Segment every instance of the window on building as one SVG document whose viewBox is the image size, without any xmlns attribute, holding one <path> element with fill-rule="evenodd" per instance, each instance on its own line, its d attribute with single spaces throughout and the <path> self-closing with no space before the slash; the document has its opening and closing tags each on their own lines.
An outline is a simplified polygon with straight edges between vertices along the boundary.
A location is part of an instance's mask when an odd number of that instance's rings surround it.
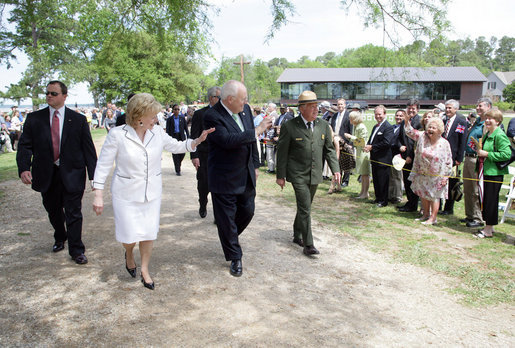
<svg viewBox="0 0 515 348">
<path fill-rule="evenodd" d="M 487 89 L 491 90 L 496 89 L 496 82 L 488 82 L 488 84 Z"/>
</svg>

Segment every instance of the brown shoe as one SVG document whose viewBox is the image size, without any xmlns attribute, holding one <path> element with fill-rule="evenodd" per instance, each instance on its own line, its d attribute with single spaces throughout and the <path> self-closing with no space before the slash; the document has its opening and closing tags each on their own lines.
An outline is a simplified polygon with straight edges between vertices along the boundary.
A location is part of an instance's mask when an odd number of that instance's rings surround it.
<svg viewBox="0 0 515 348">
<path fill-rule="evenodd" d="M 310 255 L 320 254 L 320 252 L 313 246 L 305 246 L 303 250 L 303 252 L 304 254 L 309 256 Z"/>
</svg>

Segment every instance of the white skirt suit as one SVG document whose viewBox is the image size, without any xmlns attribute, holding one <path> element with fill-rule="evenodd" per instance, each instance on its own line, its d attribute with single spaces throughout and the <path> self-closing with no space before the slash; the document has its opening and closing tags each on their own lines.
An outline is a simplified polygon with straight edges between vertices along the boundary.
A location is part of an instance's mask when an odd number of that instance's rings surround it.
<svg viewBox="0 0 515 348">
<path fill-rule="evenodd" d="M 191 146 L 192 140 L 179 141 L 169 136 L 160 126 L 154 126 L 152 130 L 146 130 L 143 144 L 136 132 L 129 124 L 110 129 L 103 146 L 96 167 L 93 185 L 95 189 L 104 189 L 106 180 L 115 161 L 115 168 L 112 177 L 111 188 L 115 225 L 116 240 L 128 244 L 141 241 L 155 240 L 159 229 L 160 211 L 162 188 L 161 165 L 162 151 L 166 150 L 175 153 L 184 153 L 192 150 Z"/>
</svg>

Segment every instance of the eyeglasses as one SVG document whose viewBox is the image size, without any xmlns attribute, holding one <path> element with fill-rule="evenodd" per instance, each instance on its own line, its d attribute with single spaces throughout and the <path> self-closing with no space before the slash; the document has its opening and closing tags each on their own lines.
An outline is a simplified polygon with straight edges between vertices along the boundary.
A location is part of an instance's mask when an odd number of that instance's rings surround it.
<svg viewBox="0 0 515 348">
<path fill-rule="evenodd" d="M 55 92 L 46 91 L 45 94 L 46 96 L 50 95 L 55 96 L 57 96 L 61 93 Z"/>
<path fill-rule="evenodd" d="M 216 98 L 221 99 L 221 96 L 218 96 L 214 95 L 216 96 L 211 96 L 212 98 Z"/>
</svg>

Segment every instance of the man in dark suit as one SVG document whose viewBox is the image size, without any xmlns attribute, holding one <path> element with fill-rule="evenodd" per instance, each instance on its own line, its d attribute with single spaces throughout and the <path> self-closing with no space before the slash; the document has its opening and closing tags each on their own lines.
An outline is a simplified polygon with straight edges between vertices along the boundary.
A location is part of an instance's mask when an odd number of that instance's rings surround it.
<svg viewBox="0 0 515 348">
<path fill-rule="evenodd" d="M 199 196 L 199 202 L 200 206 L 199 211 L 200 218 L 205 218 L 207 214 L 208 192 L 209 194 L 208 185 L 208 173 L 207 169 L 208 155 L 208 146 L 207 142 L 203 142 L 198 145 L 196 151 L 190 153 L 192 163 L 197 171 L 196 177 L 197 179 L 197 188 Z M 221 89 L 217 86 L 209 88 L 207 95 L 209 103 L 208 106 L 198 110 L 193 114 L 191 129 L 191 137 L 194 139 L 198 138 L 204 129 L 203 126 L 203 120 L 204 114 L 220 100 Z"/>
<path fill-rule="evenodd" d="M 179 141 L 184 141 L 189 138 L 189 133 L 185 117 L 179 114 L 180 113 L 180 109 L 179 105 L 175 104 L 172 107 L 173 114 L 166 121 L 166 133 Z M 181 163 L 185 156 L 184 152 L 183 154 L 172 154 L 176 175 L 179 176 L 181 175 Z"/>
<path fill-rule="evenodd" d="M 118 126 L 126 124 L 126 114 L 124 113 L 122 114 L 116 118 L 116 121 L 115 126 Z M 128 95 L 127 102 L 136 94 L 133 93 L 131 93 Z"/>
<path fill-rule="evenodd" d="M 445 104 L 445 110 L 446 118 L 443 137 L 448 140 L 451 148 L 453 164 L 453 176 L 456 178 L 449 178 L 448 191 L 448 198 L 445 203 L 444 209 L 438 213 L 444 215 L 452 215 L 455 201 L 451 196 L 451 192 L 454 186 L 459 183 L 457 169 L 463 161 L 467 137 L 467 131 L 468 127 L 466 118 L 457 112 L 459 109 L 459 102 L 453 99 L 450 99 Z"/>
<path fill-rule="evenodd" d="M 374 202 L 379 207 L 386 207 L 388 202 L 390 167 L 392 163 L 392 149 L 391 147 L 393 135 L 393 128 L 386 119 L 386 108 L 382 105 L 378 105 L 374 111 L 375 119 L 377 123 L 373 128 L 369 139 L 364 149 L 365 152 L 370 152 L 370 156 L 374 189 L 376 198 Z"/>
<path fill-rule="evenodd" d="M 222 247 L 227 261 L 231 261 L 230 272 L 232 276 L 242 276 L 242 251 L 238 238 L 250 222 L 254 214 L 254 206 L 256 180 L 259 163 L 256 141 L 257 135 L 262 133 L 271 126 L 271 118 L 265 118 L 258 126 L 254 127 L 252 112 L 247 103 L 247 91 L 243 84 L 234 80 L 230 80 L 223 85 L 221 92 L 221 101 L 216 104 L 204 114 L 204 129 L 215 127 L 215 131 L 208 136 L 208 186 L 212 197 L 214 214 Z"/>
<path fill-rule="evenodd" d="M 59 81 L 52 81 L 47 85 L 46 98 L 48 107 L 29 114 L 25 123 L 23 132 L 18 145 L 17 162 L 19 175 L 23 183 L 30 184 L 35 191 L 41 192 L 43 204 L 48 214 L 50 222 L 54 229 L 54 239 L 53 252 L 63 251 L 65 241 L 68 240 L 69 254 L 77 264 L 86 264 L 85 247 L 81 240 L 82 226 L 81 202 L 85 188 L 86 174 L 87 169 L 89 180 L 93 179 L 97 159 L 96 152 L 85 116 L 75 112 L 64 105 L 67 97 L 67 88 L 65 84 Z"/>
<path fill-rule="evenodd" d="M 297 206 L 297 211 L 293 227 L 293 242 L 303 247 L 303 253 L 308 256 L 320 253 L 314 246 L 311 227 L 311 205 L 318 186 L 323 180 L 322 176 L 324 161 L 328 163 L 334 176 L 333 180 L 338 183 L 341 179 L 339 170 L 339 166 L 333 143 L 330 125 L 325 120 L 318 118 L 317 97 L 313 91 L 303 91 L 299 97 L 299 108 L 300 116 L 292 119 L 282 126 L 277 147 L 277 166 L 276 183 L 283 189 L 286 180 L 292 183 L 295 194 Z"/>
<path fill-rule="evenodd" d="M 399 212 L 414 212 L 418 210 L 419 197 L 411 190 L 411 180 L 408 179 L 412 169 L 415 152 L 415 141 L 407 136 L 404 129 L 405 121 L 403 121 L 400 126 L 398 138 L 398 145 L 401 156 L 406 162 L 404 163 L 402 174 L 407 200 L 406 204 L 398 207 Z M 410 123 L 413 128 L 418 130 L 421 126 L 421 118 L 418 114 L 419 106 L 419 101 L 416 99 L 411 99 L 407 105 L 406 112 L 410 118 Z"/>
<path fill-rule="evenodd" d="M 350 123 L 350 119 L 349 114 L 350 112 L 347 108 L 345 99 L 342 98 L 337 100 L 338 113 L 333 116 L 330 121 L 334 134 L 334 136 L 338 136 L 340 140 L 344 142 L 353 145 L 344 135 L 345 133 L 352 134 L 352 126 Z M 351 171 L 346 171 L 341 173 L 342 178 L 341 187 L 343 188 L 348 186 Z"/>
</svg>

